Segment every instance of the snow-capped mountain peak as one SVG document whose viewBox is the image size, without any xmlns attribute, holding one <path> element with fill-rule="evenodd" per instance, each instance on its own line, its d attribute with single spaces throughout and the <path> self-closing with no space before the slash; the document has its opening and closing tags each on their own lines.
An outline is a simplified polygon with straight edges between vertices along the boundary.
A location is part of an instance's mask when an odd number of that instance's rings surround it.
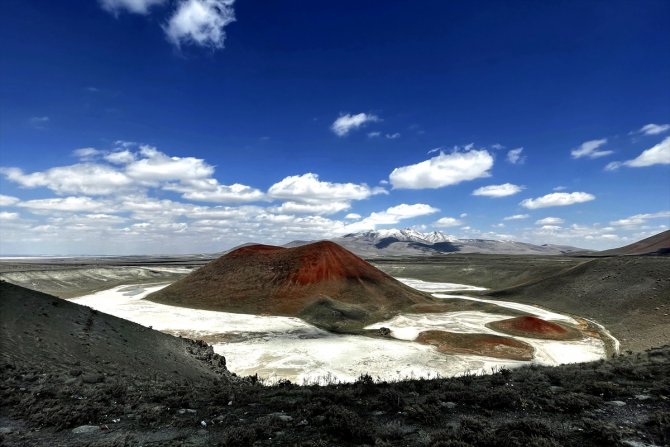
<svg viewBox="0 0 670 447">
<path fill-rule="evenodd" d="M 350 234 L 344 237 L 351 238 L 361 238 L 373 241 L 378 241 L 384 239 L 392 238 L 402 242 L 418 242 L 432 244 L 442 242 L 453 242 L 458 240 L 454 237 L 438 231 L 434 231 L 430 233 L 423 233 L 411 228 L 407 228 L 405 229 L 385 229 L 375 230 L 359 233 Z"/>
<path fill-rule="evenodd" d="M 409 229 L 387 229 L 377 230 L 378 238 L 395 238 L 401 241 L 419 241 L 423 240 L 423 234 L 415 230 L 407 228 Z"/>
<path fill-rule="evenodd" d="M 332 240 L 362 257 L 393 256 L 420 256 L 441 255 L 453 253 L 524 254 L 555 255 L 583 250 L 572 247 L 548 246 L 540 246 L 521 242 L 484 239 L 458 239 L 450 235 L 437 231 L 423 233 L 414 229 L 408 228 L 404 229 L 383 229 L 349 234 Z"/>
<path fill-rule="evenodd" d="M 447 234 L 439 231 L 434 231 L 430 233 L 424 234 L 424 239 L 429 242 L 433 243 L 448 242 L 456 242 L 458 239 L 453 236 Z"/>
</svg>

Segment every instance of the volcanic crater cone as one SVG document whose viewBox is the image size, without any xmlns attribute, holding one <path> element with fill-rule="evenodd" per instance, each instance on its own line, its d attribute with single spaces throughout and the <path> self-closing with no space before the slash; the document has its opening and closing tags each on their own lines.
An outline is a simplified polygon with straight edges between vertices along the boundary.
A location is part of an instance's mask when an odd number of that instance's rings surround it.
<svg viewBox="0 0 670 447">
<path fill-rule="evenodd" d="M 416 304 L 434 303 L 433 297 L 406 286 L 335 243 L 327 241 L 291 248 L 262 245 L 250 245 L 232 251 L 165 288 L 149 295 L 148 300 L 171 305 L 239 313 L 290 316 L 298 316 L 309 322 L 326 329 L 336 331 L 348 331 L 360 329 L 366 324 L 385 318 Z"/>
<path fill-rule="evenodd" d="M 576 340 L 582 338 L 581 334 L 578 330 L 556 322 L 547 321 L 534 316 L 520 316 L 514 318 L 487 323 L 486 326 L 500 332 L 516 336 L 555 340 Z"/>
</svg>

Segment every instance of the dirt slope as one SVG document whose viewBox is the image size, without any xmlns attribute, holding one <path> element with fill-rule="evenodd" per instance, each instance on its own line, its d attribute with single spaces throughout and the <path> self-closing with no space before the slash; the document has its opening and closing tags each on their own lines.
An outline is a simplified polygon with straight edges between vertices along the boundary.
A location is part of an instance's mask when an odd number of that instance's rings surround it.
<svg viewBox="0 0 670 447">
<path fill-rule="evenodd" d="M 642 350 L 670 342 L 670 261 L 670 257 L 658 256 L 622 256 L 590 259 L 551 276 L 514 287 L 489 292 L 488 295 L 507 300 L 543 306 L 552 309 L 593 319 L 604 325 L 621 343 L 622 349 Z"/>
<path fill-rule="evenodd" d="M 668 230 L 658 234 L 626 246 L 609 250 L 598 252 L 597 255 L 617 256 L 618 255 L 638 255 L 655 254 L 670 255 L 670 230 Z"/>
<path fill-rule="evenodd" d="M 196 379 L 217 380 L 229 377 L 225 364 L 225 359 L 213 353 L 211 347 L 185 339 L 178 338 L 45 294 L 1 281 L 0 286 L 0 360 L 17 368 L 27 364 L 36 374 L 40 372 L 41 365 L 50 365 L 50 369 L 59 369 L 71 374 L 73 380 L 87 380 L 95 383 L 104 381 L 111 376 L 122 377 L 151 377 L 169 380 Z"/>
<path fill-rule="evenodd" d="M 293 248 L 286 248 L 263 245 L 246 246 L 229 253 L 165 288 L 148 296 L 149 300 L 167 304 L 242 313 L 299 316 L 317 325 L 333 330 L 346 330 L 390 315 L 409 306 L 435 302 L 431 297 L 408 287 L 397 281 L 350 252 L 332 242 L 324 241 Z"/>
</svg>

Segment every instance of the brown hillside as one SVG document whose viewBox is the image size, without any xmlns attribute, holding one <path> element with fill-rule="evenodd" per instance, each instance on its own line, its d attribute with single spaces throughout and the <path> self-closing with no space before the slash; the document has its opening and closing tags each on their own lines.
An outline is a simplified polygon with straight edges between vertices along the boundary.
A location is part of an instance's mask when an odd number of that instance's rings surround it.
<svg viewBox="0 0 670 447">
<path fill-rule="evenodd" d="M 148 296 L 148 300 L 173 305 L 241 313 L 298 316 L 317 325 L 333 330 L 352 330 L 367 322 L 378 321 L 414 304 L 430 303 L 434 302 L 430 296 L 407 287 L 335 243 L 326 240 L 294 248 L 286 248 L 263 245 L 246 246 L 233 251 L 208 264 L 195 272 L 165 288 Z"/>
<path fill-rule="evenodd" d="M 596 255 L 606 255 L 610 256 L 625 255 L 665 254 L 663 255 L 670 255 L 670 230 L 668 230 L 663 232 L 628 245 L 623 247 L 617 248 L 596 253 Z"/>
</svg>

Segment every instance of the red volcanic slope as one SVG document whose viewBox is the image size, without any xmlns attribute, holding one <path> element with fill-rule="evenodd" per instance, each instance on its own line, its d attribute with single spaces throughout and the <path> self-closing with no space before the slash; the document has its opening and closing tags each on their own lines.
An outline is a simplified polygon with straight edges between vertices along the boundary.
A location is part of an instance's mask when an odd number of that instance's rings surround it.
<svg viewBox="0 0 670 447">
<path fill-rule="evenodd" d="M 509 327 L 521 331 L 532 333 L 553 334 L 562 335 L 568 332 L 566 329 L 559 325 L 533 316 L 522 316 L 509 320 L 508 321 Z"/>
<path fill-rule="evenodd" d="M 151 300 L 168 304 L 243 313 L 282 315 L 294 316 L 315 310 L 314 306 L 322 306 L 313 319 L 332 319 L 343 318 L 365 321 L 370 315 L 399 310 L 418 303 L 434 302 L 429 296 L 404 285 L 337 244 L 327 240 L 293 248 L 286 248 L 264 245 L 246 246 L 233 251 L 208 264 L 185 278 L 147 297 Z"/>
<path fill-rule="evenodd" d="M 539 338 L 556 339 L 562 340 L 580 338 L 580 334 L 577 330 L 570 328 L 532 316 L 521 316 L 513 318 L 494 322 L 487 324 L 490 328 L 514 335 Z"/>
</svg>

